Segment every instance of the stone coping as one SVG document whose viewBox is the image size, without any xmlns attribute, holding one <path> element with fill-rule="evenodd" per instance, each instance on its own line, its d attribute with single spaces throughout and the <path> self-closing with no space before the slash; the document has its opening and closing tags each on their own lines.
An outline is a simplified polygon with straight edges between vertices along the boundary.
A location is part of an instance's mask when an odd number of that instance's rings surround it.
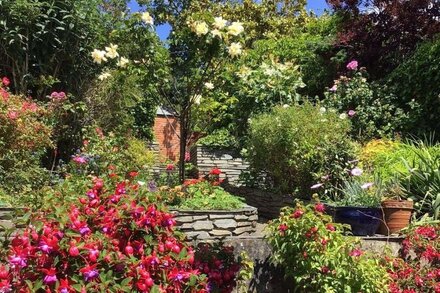
<svg viewBox="0 0 440 293">
<path fill-rule="evenodd" d="M 257 208 L 251 206 L 246 204 L 244 204 L 242 208 L 233 209 L 225 210 L 219 210 L 211 209 L 201 210 L 185 209 L 181 209 L 173 207 L 170 207 L 169 210 L 171 212 L 176 212 L 200 214 L 212 213 L 223 214 L 237 213 L 246 212 L 252 212 L 256 210 Z"/>
</svg>

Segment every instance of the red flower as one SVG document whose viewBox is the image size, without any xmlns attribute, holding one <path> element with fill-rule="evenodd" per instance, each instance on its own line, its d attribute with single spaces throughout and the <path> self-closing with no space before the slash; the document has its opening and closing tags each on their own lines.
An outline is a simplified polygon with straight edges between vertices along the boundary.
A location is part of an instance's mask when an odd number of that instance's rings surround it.
<svg viewBox="0 0 440 293">
<path fill-rule="evenodd" d="M 318 204 L 315 204 L 315 211 L 320 212 L 318 213 L 323 213 L 325 211 L 325 207 L 324 204 L 320 203 L 316 203 Z"/>
<path fill-rule="evenodd" d="M 326 266 L 322 266 L 320 270 L 321 270 L 321 273 L 326 274 L 331 270 Z"/>
<path fill-rule="evenodd" d="M 168 164 L 166 167 L 166 171 L 173 171 L 174 169 L 174 165 L 172 164 Z"/>
<path fill-rule="evenodd" d="M 280 225 L 279 225 L 278 229 L 283 236 L 285 232 L 288 228 L 289 227 L 285 224 L 282 224 Z"/>
<path fill-rule="evenodd" d="M 135 171 L 131 171 L 130 173 L 129 171 L 129 177 L 134 178 L 137 176 L 138 176 L 139 173 Z"/>
<path fill-rule="evenodd" d="M 210 172 L 209 174 L 212 175 L 220 175 L 222 173 L 220 169 L 216 168 L 213 168 Z"/>
<path fill-rule="evenodd" d="M 297 209 L 299 210 L 295 210 L 295 212 L 290 216 L 293 218 L 297 219 L 301 217 L 304 213 L 304 211 Z"/>
<path fill-rule="evenodd" d="M 329 223 L 329 224 L 326 225 L 326 229 L 330 231 L 334 231 L 337 229 L 333 226 L 335 225 L 333 225 Z"/>
</svg>

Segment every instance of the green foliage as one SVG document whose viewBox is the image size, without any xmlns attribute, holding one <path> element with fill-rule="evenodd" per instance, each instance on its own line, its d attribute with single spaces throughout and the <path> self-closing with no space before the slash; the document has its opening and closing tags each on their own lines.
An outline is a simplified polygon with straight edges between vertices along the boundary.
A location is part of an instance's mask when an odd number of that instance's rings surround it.
<svg viewBox="0 0 440 293">
<path fill-rule="evenodd" d="M 243 203 L 241 199 L 232 195 L 219 186 L 215 186 L 208 181 L 202 181 L 192 185 L 187 186 L 186 193 L 185 197 L 177 204 L 177 207 L 181 209 L 206 210 L 221 210 L 236 209 L 242 207 Z"/>
<path fill-rule="evenodd" d="M 319 107 L 306 103 L 303 105 L 286 108 L 276 107 L 271 113 L 258 116 L 252 119 L 250 123 L 250 132 L 248 146 L 248 158 L 252 169 L 257 173 L 263 173 L 268 184 L 280 192 L 287 193 L 297 192 L 297 195 L 306 197 L 312 193 L 310 187 L 318 181 L 323 176 L 328 176 L 334 186 L 338 186 L 342 178 L 347 177 L 347 167 L 354 156 L 354 146 L 348 136 L 350 125 L 349 120 L 339 118 L 337 114 L 329 112 L 322 112 Z"/>
<path fill-rule="evenodd" d="M 328 91 L 325 99 L 322 104 L 326 107 L 335 109 L 340 113 L 344 113 L 349 114 L 350 110 L 355 112 L 351 116 L 352 127 L 352 136 L 362 140 L 367 140 L 373 138 L 393 135 L 408 128 L 414 121 L 415 114 L 419 110 L 418 103 L 411 101 L 405 104 L 401 104 L 397 96 L 379 85 L 368 82 L 363 67 L 359 70 L 349 74 L 350 76 L 342 76 L 335 82 L 336 90 Z"/>
<path fill-rule="evenodd" d="M 438 118 L 440 115 L 440 89 L 438 85 L 440 82 L 440 77 L 437 73 L 439 69 L 440 59 L 440 39 L 437 38 L 435 41 L 424 43 L 417 48 L 413 55 L 402 63 L 388 77 L 388 83 L 399 98 L 400 103 L 404 104 L 414 100 L 421 105 L 422 111 L 418 112 L 410 112 L 409 115 L 415 116 L 415 122 L 411 124 L 410 131 L 418 135 L 428 132 L 440 133 L 440 123 Z"/>
<path fill-rule="evenodd" d="M 319 202 L 315 206 L 311 205 L 304 206 L 298 203 L 295 209 L 285 208 L 278 219 L 268 225 L 268 240 L 273 249 L 272 260 L 284 268 L 286 275 L 293 278 L 295 288 L 300 292 L 388 292 L 387 288 L 389 281 L 386 270 L 379 264 L 379 260 L 374 256 L 360 250 L 360 244 L 357 238 L 343 236 L 343 225 L 331 223 L 331 217 L 322 213 L 323 206 Z"/>
<path fill-rule="evenodd" d="M 428 215 L 436 220 L 440 219 L 440 144 L 431 147 L 427 145 L 424 142 L 421 141 L 417 142 L 413 142 L 410 146 L 414 155 L 414 159 L 409 158 L 404 161 L 408 169 L 408 172 L 402 176 L 400 183 L 403 189 L 405 197 L 414 201 L 414 207 L 416 211 L 415 217 L 419 218 L 425 215 Z"/>
<path fill-rule="evenodd" d="M 349 180 L 344 181 L 342 187 L 339 191 L 339 195 L 334 195 L 335 203 L 338 206 L 363 207 L 370 207 L 375 208 L 380 207 L 381 202 L 385 192 L 387 190 L 378 177 L 374 182 L 364 182 L 355 179 Z M 366 184 L 370 183 L 373 185 L 366 187 Z"/>
<path fill-rule="evenodd" d="M 237 143 L 234 137 L 235 136 L 232 136 L 228 130 L 223 128 L 224 129 L 217 129 L 215 130 L 210 134 L 198 140 L 197 143 L 199 145 L 211 147 L 229 148 L 233 148 L 237 147 Z"/>
</svg>

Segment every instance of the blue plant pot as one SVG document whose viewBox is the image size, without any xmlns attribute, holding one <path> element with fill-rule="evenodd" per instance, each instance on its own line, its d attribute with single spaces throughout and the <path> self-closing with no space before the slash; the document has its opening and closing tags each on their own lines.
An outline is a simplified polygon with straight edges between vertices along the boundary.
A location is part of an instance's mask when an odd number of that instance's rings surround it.
<svg viewBox="0 0 440 293">
<path fill-rule="evenodd" d="M 371 236 L 375 234 L 380 224 L 382 217 L 382 210 L 378 208 L 352 207 L 334 207 L 334 219 L 335 223 L 350 224 L 353 235 L 358 236 Z"/>
</svg>

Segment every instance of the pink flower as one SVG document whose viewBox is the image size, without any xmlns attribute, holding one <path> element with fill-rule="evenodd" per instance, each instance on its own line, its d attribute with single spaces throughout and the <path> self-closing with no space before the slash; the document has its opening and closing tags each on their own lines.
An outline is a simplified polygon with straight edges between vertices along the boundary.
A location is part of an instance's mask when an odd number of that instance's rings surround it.
<svg viewBox="0 0 440 293">
<path fill-rule="evenodd" d="M 329 90 L 329 91 L 334 92 L 338 91 L 337 90 L 337 85 L 333 85 Z"/>
<path fill-rule="evenodd" d="M 8 114 L 7 115 L 10 120 L 15 120 L 17 119 L 19 115 L 18 116 L 18 112 L 14 111 L 8 111 Z"/>
<path fill-rule="evenodd" d="M 358 257 L 362 255 L 363 253 L 363 251 L 358 248 L 357 248 L 353 250 L 349 253 L 349 256 Z"/>
<path fill-rule="evenodd" d="M 185 152 L 185 159 L 184 157 L 185 162 L 189 162 L 191 158 L 190 153 L 189 152 Z"/>
<path fill-rule="evenodd" d="M 168 164 L 166 167 L 166 171 L 173 171 L 174 169 L 174 165 L 172 164 Z"/>
<path fill-rule="evenodd" d="M 66 95 L 65 92 L 54 92 L 56 91 L 52 92 L 50 96 L 52 99 L 52 100 L 57 102 L 62 101 L 66 99 Z"/>
<path fill-rule="evenodd" d="M 355 60 L 353 60 L 347 64 L 346 68 L 349 70 L 357 70 L 358 66 L 358 62 Z"/>
<path fill-rule="evenodd" d="M 83 165 L 81 164 L 85 164 L 87 163 L 87 159 L 85 157 L 81 156 L 76 156 L 71 160 L 78 164 Z"/>
<path fill-rule="evenodd" d="M 363 172 L 362 169 L 361 169 L 357 167 L 353 168 L 350 172 L 350 174 L 353 176 L 361 176 Z"/>
<path fill-rule="evenodd" d="M 314 210 L 320 213 L 323 213 L 325 211 L 325 207 L 324 204 L 320 203 L 316 203 L 314 208 L 316 209 Z"/>
<path fill-rule="evenodd" d="M 348 112 L 348 116 L 351 117 L 352 117 L 357 113 L 353 110 L 349 110 Z"/>
<path fill-rule="evenodd" d="M 4 86 L 7 87 L 10 85 L 10 81 L 7 77 L 3 77 L 1 81 Z"/>
<path fill-rule="evenodd" d="M 362 189 L 368 189 L 374 185 L 372 182 L 367 182 L 369 183 L 365 183 L 362 185 L 361 186 Z"/>
<path fill-rule="evenodd" d="M 323 184 L 322 183 L 318 183 L 313 185 L 309 188 L 313 189 L 317 189 L 323 186 Z"/>
</svg>

